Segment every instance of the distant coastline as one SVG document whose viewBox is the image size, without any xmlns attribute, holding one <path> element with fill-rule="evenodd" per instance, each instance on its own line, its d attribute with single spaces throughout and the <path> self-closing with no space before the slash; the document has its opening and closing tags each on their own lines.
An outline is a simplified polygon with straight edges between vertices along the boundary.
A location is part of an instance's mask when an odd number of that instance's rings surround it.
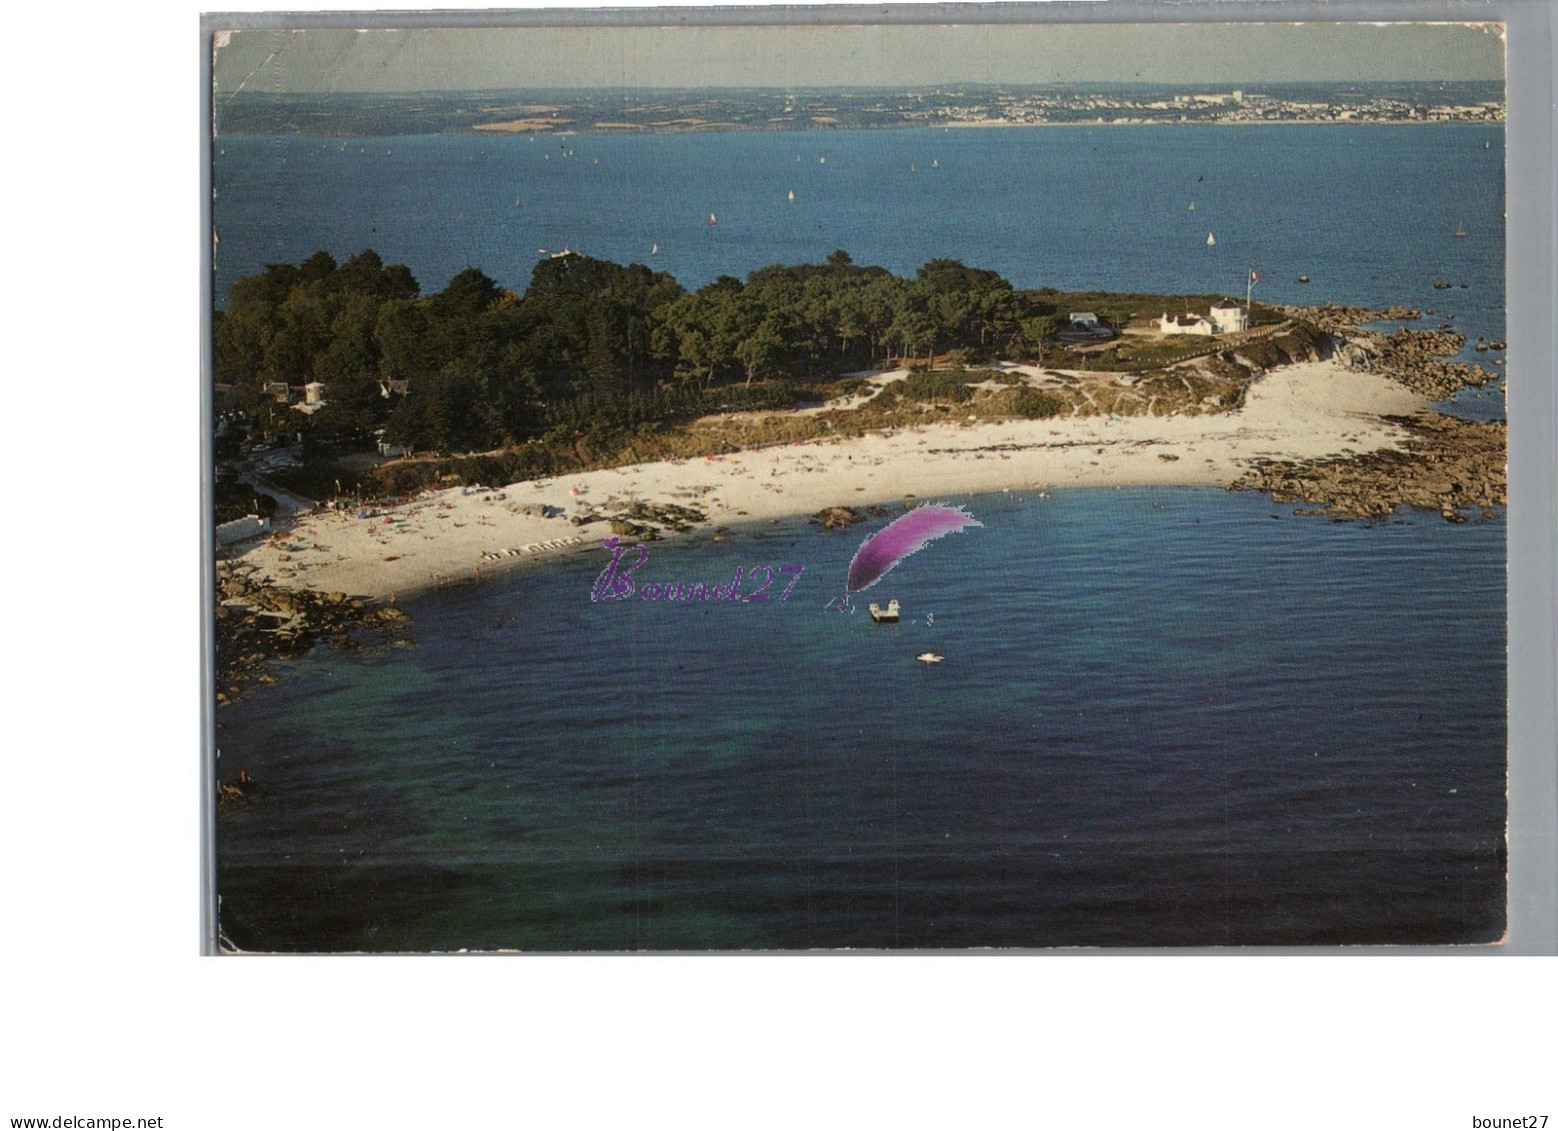
<svg viewBox="0 0 1558 1131">
<path fill-rule="evenodd" d="M 1298 119 L 1223 118 L 1181 121 L 1145 119 L 1049 121 L 1015 121 L 1003 119 L 937 121 L 929 123 L 911 122 L 844 128 L 880 130 L 941 129 L 1019 129 L 1149 127 L 1159 128 L 1182 127 L 1301 126 L 1437 126 L 1451 124 L 1501 124 L 1503 119 L 1348 119 L 1342 120 Z M 706 123 L 694 126 L 652 128 L 626 127 L 611 124 L 579 129 L 507 129 L 508 123 L 489 123 L 470 127 L 470 135 L 490 133 L 562 138 L 592 136 L 648 136 L 682 134 L 737 133 L 829 133 L 841 127 L 800 127 L 792 129 L 746 127 L 731 123 Z"/>
<path fill-rule="evenodd" d="M 1001 128 L 1033 126 L 1336 124 L 1494 124 L 1506 119 L 1502 88 L 1495 83 L 1413 85 L 1277 87 L 1264 90 L 1163 88 L 1111 91 L 1043 88 L 902 90 L 627 92 L 604 91 L 466 92 L 413 95 L 271 95 L 247 91 L 222 103 L 215 123 L 218 135 L 271 134 L 336 137 L 506 134 L 553 137 L 742 132 L 827 133 L 837 131 L 922 128 Z"/>
</svg>

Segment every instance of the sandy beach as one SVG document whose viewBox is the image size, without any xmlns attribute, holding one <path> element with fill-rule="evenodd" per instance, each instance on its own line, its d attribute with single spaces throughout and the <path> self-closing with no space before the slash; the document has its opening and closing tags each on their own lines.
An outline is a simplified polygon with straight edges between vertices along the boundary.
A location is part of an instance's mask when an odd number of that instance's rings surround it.
<svg viewBox="0 0 1558 1131">
<path fill-rule="evenodd" d="M 612 531 L 604 520 L 576 526 L 569 519 L 638 502 L 686 507 L 706 514 L 709 527 L 810 516 L 824 507 L 894 502 L 991 491 L 1125 485 L 1228 485 L 1257 459 L 1306 460 L 1400 447 L 1406 433 L 1384 418 L 1423 409 L 1424 398 L 1391 381 L 1326 360 L 1274 369 L 1251 385 L 1240 409 L 1225 413 L 1171 416 L 1081 416 L 1031 421 L 936 423 L 856 439 L 788 445 L 702 459 L 650 463 L 486 489 L 463 486 L 424 494 L 397 507 L 303 513 L 263 541 L 235 545 L 227 555 L 255 567 L 259 575 L 277 585 L 392 600 L 445 584 L 468 583 L 559 554 L 591 550 Z"/>
</svg>

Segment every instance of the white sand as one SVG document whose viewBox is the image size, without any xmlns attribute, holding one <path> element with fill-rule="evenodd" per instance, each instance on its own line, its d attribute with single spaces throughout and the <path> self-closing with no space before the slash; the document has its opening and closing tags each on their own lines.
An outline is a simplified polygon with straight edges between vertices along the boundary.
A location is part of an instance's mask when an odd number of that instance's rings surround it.
<svg viewBox="0 0 1558 1131">
<path fill-rule="evenodd" d="M 647 464 L 512 485 L 495 492 L 440 491 L 366 519 L 344 512 L 304 514 L 267 542 L 234 546 L 233 553 L 278 584 L 385 598 L 483 577 L 560 553 L 593 551 L 610 530 L 606 521 L 573 527 L 566 516 L 544 519 L 511 508 L 548 504 L 575 516 L 596 505 L 638 500 L 697 507 L 713 526 L 808 515 L 830 505 L 853 505 L 1003 490 L 1126 485 L 1227 485 L 1259 458 L 1311 459 L 1398 447 L 1405 435 L 1382 416 L 1409 414 L 1425 406 L 1423 398 L 1386 379 L 1325 362 L 1286 366 L 1252 384 L 1239 411 L 1172 417 L 1084 417 L 986 424 L 942 423 L 849 440 L 790 445 L 706 459 Z"/>
</svg>

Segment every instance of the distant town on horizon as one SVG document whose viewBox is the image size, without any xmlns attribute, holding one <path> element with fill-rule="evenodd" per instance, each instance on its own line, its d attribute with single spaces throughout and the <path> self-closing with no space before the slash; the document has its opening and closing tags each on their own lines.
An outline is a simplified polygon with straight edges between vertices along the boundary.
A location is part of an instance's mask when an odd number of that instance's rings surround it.
<svg viewBox="0 0 1558 1131">
<path fill-rule="evenodd" d="M 1427 82 L 1414 83 L 1290 83 L 1235 86 L 1087 84 L 1013 85 L 970 84 L 893 88 L 701 89 L 623 88 L 367 93 L 270 94 L 243 90 L 218 100 L 215 111 L 218 134 L 296 134 L 326 136 L 374 136 L 424 134 L 628 134 L 730 131 L 798 131 L 897 128 L 1065 125 L 1502 122 L 1506 115 L 1501 81 Z"/>
</svg>

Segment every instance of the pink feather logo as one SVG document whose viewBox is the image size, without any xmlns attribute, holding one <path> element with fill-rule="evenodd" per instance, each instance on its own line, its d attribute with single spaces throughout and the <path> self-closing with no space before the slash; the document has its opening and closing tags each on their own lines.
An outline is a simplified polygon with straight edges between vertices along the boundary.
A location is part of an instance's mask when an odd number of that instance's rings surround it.
<svg viewBox="0 0 1558 1131">
<path fill-rule="evenodd" d="M 903 515 L 866 540 L 852 559 L 847 576 L 846 593 L 851 594 L 867 589 L 878 581 L 901 561 L 946 534 L 982 524 L 962 508 L 936 504 L 924 504 Z"/>
</svg>

